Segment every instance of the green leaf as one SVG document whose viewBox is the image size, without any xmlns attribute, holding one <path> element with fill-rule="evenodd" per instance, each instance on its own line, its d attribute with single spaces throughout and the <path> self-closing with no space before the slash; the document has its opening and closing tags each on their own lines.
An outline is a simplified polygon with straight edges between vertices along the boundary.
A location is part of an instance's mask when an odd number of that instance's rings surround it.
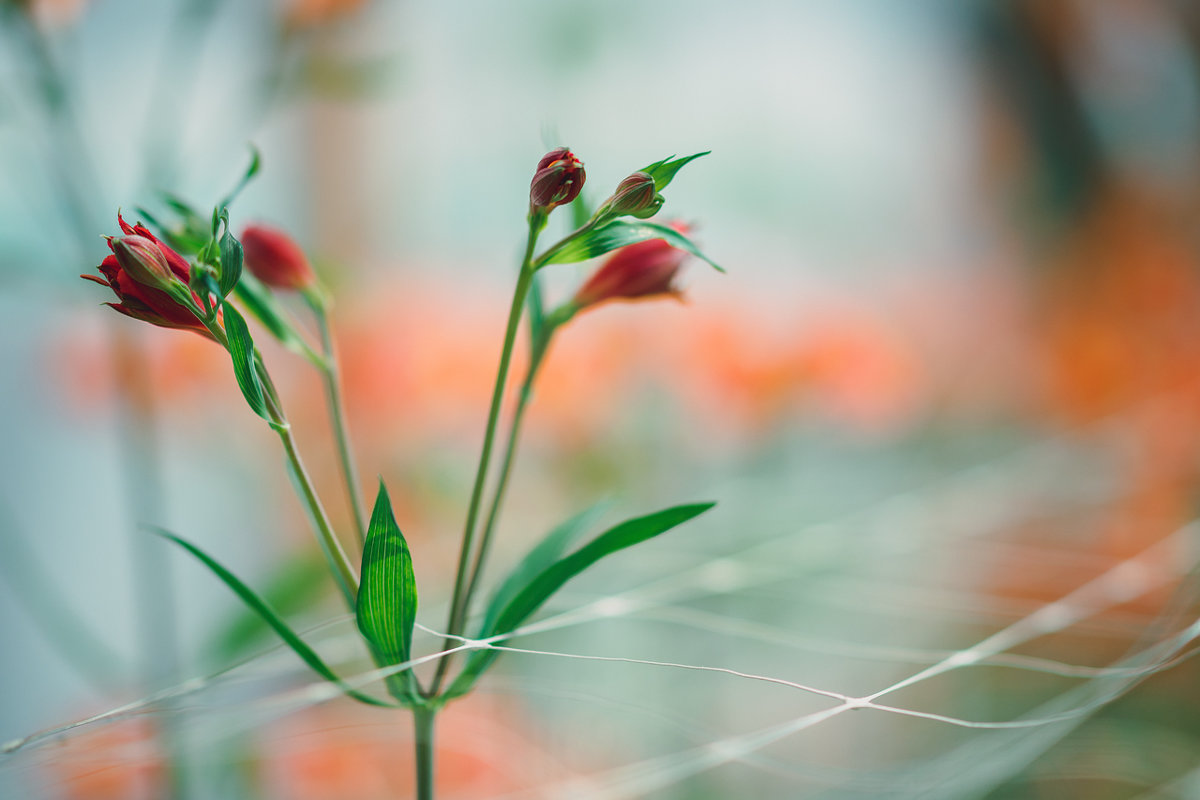
<svg viewBox="0 0 1200 800">
<path fill-rule="evenodd" d="M 299 613 L 312 606 L 329 587 L 323 579 L 329 574 L 325 561 L 314 551 L 306 549 L 300 553 L 289 557 L 273 569 L 261 594 L 263 601 L 282 616 Z M 216 634 L 209 638 L 203 651 L 219 664 L 227 663 L 242 656 L 270 633 L 270 628 L 259 614 L 247 607 L 219 628 Z"/>
<path fill-rule="evenodd" d="M 221 266 L 220 270 L 219 283 L 222 298 L 226 296 L 237 286 L 242 274 L 243 262 L 243 249 L 241 244 L 231 233 L 229 227 L 228 209 L 222 209 L 222 216 L 224 223 L 224 231 L 219 241 Z"/>
<path fill-rule="evenodd" d="M 240 193 L 253 177 L 257 174 L 261 167 L 261 161 L 260 154 L 257 148 L 250 144 L 251 156 L 251 161 L 248 167 L 234 187 L 218 204 L 218 208 L 225 208 L 231 205 Z"/>
<path fill-rule="evenodd" d="M 567 582 L 606 556 L 659 535 L 709 510 L 716 503 L 702 503 L 678 506 L 626 521 L 606 531 L 578 550 L 532 576 L 495 616 L 494 621 L 481 630 L 480 639 L 514 631 Z M 465 694 L 500 654 L 499 650 L 483 649 L 473 651 L 462 671 L 444 696 L 448 699 Z"/>
<path fill-rule="evenodd" d="M 263 386 L 255 368 L 254 343 L 245 320 L 231 303 L 225 302 L 222 306 L 226 331 L 236 379 L 245 399 L 253 411 L 265 420 L 273 422 L 268 412 Z"/>
<path fill-rule="evenodd" d="M 386 488 L 381 481 L 364 548 L 356 613 L 358 626 L 381 666 L 392 666 L 409 660 L 418 599 L 411 555 L 407 544 L 395 520 Z M 410 668 L 396 677 L 399 683 L 389 680 L 389 692 L 403 700 L 416 696 L 415 678 Z"/>
<path fill-rule="evenodd" d="M 201 549 L 187 541 L 164 530 L 157 529 L 155 533 L 178 544 L 202 562 L 239 596 L 246 605 L 261 616 L 264 620 L 307 665 L 323 678 L 339 687 L 347 695 L 359 701 L 370 705 L 392 707 L 391 703 L 367 695 L 350 687 L 326 665 L 318 655 L 275 613 L 271 607 L 243 582 Z"/>
<path fill-rule="evenodd" d="M 292 322 L 273 294 L 251 274 L 244 273 L 235 290 L 235 295 L 249 313 L 259 321 L 286 349 L 303 356 L 316 367 L 323 370 L 327 368 L 326 360 L 311 348 Z"/>
<path fill-rule="evenodd" d="M 535 273 L 532 277 L 526 301 L 526 308 L 528 316 L 530 329 L 530 347 L 535 347 L 543 332 L 546 317 L 539 277 Z"/>
<path fill-rule="evenodd" d="M 701 252 L 691 240 L 672 228 L 655 223 L 623 219 L 613 221 L 569 241 L 559 249 L 550 251 L 535 262 L 539 269 L 547 264 L 562 263 L 572 263 L 589 259 L 628 245 L 652 239 L 662 239 L 672 246 L 685 251 L 705 261 L 721 272 L 725 270 Z"/>
<path fill-rule="evenodd" d="M 656 191 L 660 192 L 671 182 L 678 171 L 685 165 L 691 161 L 711 153 L 711 151 L 704 151 L 687 157 L 675 159 L 670 157 L 649 165 L 641 170 L 654 178 Z"/>
<path fill-rule="evenodd" d="M 577 229 L 586 224 L 591 217 L 594 210 L 588 202 L 585 196 L 587 194 L 586 190 L 580 192 L 570 206 L 572 229 Z"/>
<path fill-rule="evenodd" d="M 525 586 L 532 582 L 535 577 L 560 558 L 562 554 L 576 539 L 602 516 L 610 503 L 603 501 L 568 519 L 553 529 L 527 553 L 525 557 L 512 569 L 505 580 L 495 591 L 488 605 L 480 628 L 481 632 L 492 628 L 500 614 Z"/>
</svg>

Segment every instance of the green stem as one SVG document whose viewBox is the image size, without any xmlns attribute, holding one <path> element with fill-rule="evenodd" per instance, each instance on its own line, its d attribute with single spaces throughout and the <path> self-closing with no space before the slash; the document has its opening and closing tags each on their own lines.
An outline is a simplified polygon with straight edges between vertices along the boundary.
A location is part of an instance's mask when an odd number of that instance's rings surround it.
<svg viewBox="0 0 1200 800">
<path fill-rule="evenodd" d="M 256 367 L 266 392 L 267 407 L 284 448 L 291 469 L 295 477 L 298 493 L 308 508 L 326 558 L 333 568 L 334 576 L 350 610 L 356 609 L 358 582 L 355 573 L 336 535 L 300 456 L 274 386 L 256 351 Z"/>
<path fill-rule="evenodd" d="M 532 258 L 538 236 L 544 224 L 545 216 L 538 214 L 530 217 L 527 242 L 509 314 L 501 357 L 493 390 L 481 453 L 468 510 L 457 569 L 447 629 L 447 633 L 452 637 L 461 634 L 470 598 L 467 591 L 468 570 L 471 560 L 476 525 L 513 349 L 525 301 L 533 276 Z M 430 690 L 430 695 L 436 695 L 450 666 L 451 656 L 440 658 Z M 446 638 L 445 649 L 454 647 L 457 640 Z"/>
<path fill-rule="evenodd" d="M 365 546 L 367 525 L 365 512 L 359 488 L 360 484 L 351 448 L 347 424 L 342 401 L 339 380 L 339 371 L 326 306 L 320 299 L 305 292 L 305 297 L 313 311 L 317 321 L 321 339 L 325 365 L 322 372 L 327 398 L 327 404 L 337 444 L 341 470 L 360 548 Z"/>
<path fill-rule="evenodd" d="M 493 533 L 511 472 L 524 415 L 532 395 L 532 387 L 542 364 L 555 328 L 554 323 L 548 323 L 532 347 L 530 362 L 521 386 L 516 407 L 513 414 L 497 483 L 480 539 L 480 543 L 471 572 L 466 593 L 468 597 L 472 596 L 482 575 L 489 551 Z"/>
<path fill-rule="evenodd" d="M 416 800 L 432 800 L 434 796 L 434 723 L 436 710 L 425 706 L 416 706 L 413 710 L 416 774 Z"/>
</svg>

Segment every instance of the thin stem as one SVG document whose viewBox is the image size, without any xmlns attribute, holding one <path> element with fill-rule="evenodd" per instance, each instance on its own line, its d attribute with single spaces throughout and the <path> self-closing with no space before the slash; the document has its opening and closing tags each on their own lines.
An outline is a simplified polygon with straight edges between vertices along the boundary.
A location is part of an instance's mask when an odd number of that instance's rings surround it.
<svg viewBox="0 0 1200 800">
<path fill-rule="evenodd" d="M 554 331 L 554 325 L 548 325 L 531 349 L 531 356 L 513 414 L 497 483 L 481 536 L 466 593 L 468 597 L 472 596 L 482 575 L 490 548 L 490 544 L 515 457 L 515 453 L 525 412 L 532 395 L 532 387 L 542 364 Z"/>
<path fill-rule="evenodd" d="M 416 769 L 416 800 L 432 800 L 434 796 L 434 725 L 436 710 L 423 706 L 416 706 L 413 710 L 414 736 Z"/>
<path fill-rule="evenodd" d="M 513 349 L 526 297 L 533 278 L 532 257 L 538 236 L 544 223 L 544 216 L 536 215 L 530 219 L 528 238 L 509 314 L 501 357 L 492 396 L 482 449 L 468 510 L 456 575 L 447 629 L 448 636 L 455 636 L 461 633 L 470 599 L 467 592 L 468 570 L 471 560 L 476 525 Z M 430 691 L 431 695 L 437 693 L 450 666 L 451 656 L 440 658 Z M 455 641 L 447 637 L 446 649 L 453 648 Z"/>
<path fill-rule="evenodd" d="M 341 470 L 360 548 L 365 546 L 367 526 L 365 512 L 361 495 L 359 478 L 352 453 L 347 424 L 341 396 L 338 365 L 327 311 L 324 303 L 306 293 L 305 297 L 316 317 L 321 339 L 325 365 L 322 372 L 327 398 L 327 404 L 337 444 Z"/>
<path fill-rule="evenodd" d="M 335 533 L 297 449 L 288 423 L 280 405 L 277 393 L 256 352 L 256 366 L 265 389 L 268 410 L 281 441 L 294 476 L 298 493 L 308 508 L 324 553 L 333 568 L 335 579 L 351 612 L 356 608 L 358 582 L 354 571 Z"/>
</svg>

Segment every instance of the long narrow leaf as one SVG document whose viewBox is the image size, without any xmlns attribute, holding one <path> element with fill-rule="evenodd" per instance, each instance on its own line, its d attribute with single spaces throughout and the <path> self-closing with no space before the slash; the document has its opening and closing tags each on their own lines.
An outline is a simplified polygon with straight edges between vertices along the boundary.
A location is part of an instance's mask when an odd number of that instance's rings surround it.
<svg viewBox="0 0 1200 800">
<path fill-rule="evenodd" d="M 495 622 L 481 631 L 480 639 L 514 631 L 567 582 L 606 556 L 657 536 L 709 510 L 716 503 L 702 503 L 678 506 L 626 521 L 606 531 L 578 550 L 547 567 L 529 581 L 505 606 L 496 617 Z M 447 691 L 445 697 L 449 699 L 466 693 L 499 656 L 500 650 L 485 649 L 472 652 L 460 674 Z"/>
<path fill-rule="evenodd" d="M 326 665 L 316 653 L 248 586 L 204 551 L 182 538 L 158 528 L 155 533 L 176 543 L 198 559 L 239 596 L 246 605 L 260 615 L 264 620 L 305 663 L 323 678 L 339 687 L 347 695 L 363 703 L 376 706 L 393 707 L 391 703 L 367 695 L 350 687 Z"/>
<path fill-rule="evenodd" d="M 560 558 L 565 550 L 581 535 L 602 516 L 610 503 L 605 501 L 596 504 L 561 523 L 540 540 L 510 572 L 505 580 L 495 591 L 488 605 L 480 628 L 481 632 L 492 629 L 500 614 L 525 586 L 531 583 L 535 577 Z"/>
<path fill-rule="evenodd" d="M 662 239 L 672 246 L 685 251 L 705 261 L 722 273 L 726 271 L 700 251 L 698 247 L 685 236 L 672 228 L 658 224 L 644 221 L 616 220 L 572 240 L 560 249 L 552 252 L 540 262 L 539 266 L 556 263 L 571 263 L 586 260 L 625 246 L 652 239 Z"/>
<path fill-rule="evenodd" d="M 394 518 L 386 487 L 381 483 L 368 529 L 363 555 L 360 583 L 356 611 L 359 630 L 369 643 L 381 666 L 391 666 L 409 660 L 418 599 L 411 555 L 407 544 Z M 412 695 L 415 688 L 412 670 L 402 673 L 400 687 L 393 687 L 389 680 L 389 690 L 399 689 L 401 698 Z"/>
</svg>

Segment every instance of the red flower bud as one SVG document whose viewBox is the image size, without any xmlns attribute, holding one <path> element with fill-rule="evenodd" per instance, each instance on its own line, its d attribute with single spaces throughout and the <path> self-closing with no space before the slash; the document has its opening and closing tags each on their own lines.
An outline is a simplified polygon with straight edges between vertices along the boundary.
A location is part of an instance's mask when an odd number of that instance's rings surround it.
<svg viewBox="0 0 1200 800">
<path fill-rule="evenodd" d="M 134 235 L 114 238 L 109 241 L 110 246 L 120 267 L 141 285 L 164 290 L 177 279 L 167 262 L 165 256 L 154 241 L 142 236 Z"/>
<path fill-rule="evenodd" d="M 244 254 L 244 265 L 264 284 L 279 289 L 300 290 L 311 286 L 315 281 L 315 275 L 304 252 L 294 240 L 281 230 L 261 225 L 251 225 L 244 230 L 241 238 Z"/>
<path fill-rule="evenodd" d="M 104 277 L 86 275 L 80 276 L 111 288 L 121 302 L 106 304 L 122 314 L 163 327 L 193 330 L 212 339 L 206 327 L 188 308 L 162 289 L 176 279 L 187 286 L 190 276 L 190 266 L 184 258 L 158 239 L 142 225 L 130 226 L 118 215 L 119 225 L 128 236 L 110 238 L 108 244 L 114 254 L 106 257 L 98 268 Z"/>
<path fill-rule="evenodd" d="M 681 293 L 674 285 L 675 278 L 688 255 L 685 251 L 675 248 L 662 239 L 653 239 L 629 245 L 619 249 L 585 282 L 572 299 L 572 304 L 579 310 L 610 300 L 648 298 L 662 296 L 681 298 Z M 685 234 L 688 227 L 682 223 L 673 223 L 672 227 Z"/>
<path fill-rule="evenodd" d="M 586 177 L 583 165 L 567 148 L 559 148 L 548 153 L 539 161 L 535 175 L 531 181 L 530 198 L 531 207 L 548 211 L 559 205 L 570 203 L 579 195 Z"/>
</svg>

